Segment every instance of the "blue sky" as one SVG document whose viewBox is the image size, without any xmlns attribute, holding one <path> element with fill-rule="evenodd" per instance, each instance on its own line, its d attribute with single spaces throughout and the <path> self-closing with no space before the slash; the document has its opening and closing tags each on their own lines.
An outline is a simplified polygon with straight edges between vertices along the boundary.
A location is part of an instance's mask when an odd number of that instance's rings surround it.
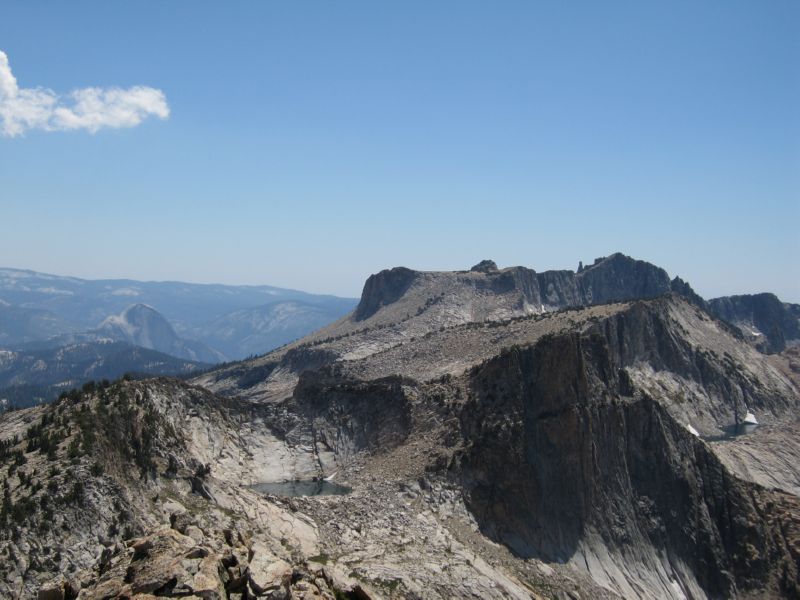
<svg viewBox="0 0 800 600">
<path fill-rule="evenodd" d="M 20 88 L 47 88 L 60 97 L 75 89 L 144 86 L 164 95 L 170 116 L 148 116 L 132 127 L 43 131 L 40 127 L 0 139 L 0 265 L 88 277 L 123 277 L 273 285 L 355 296 L 370 273 L 398 264 L 421 269 L 462 269 L 489 257 L 502 266 L 522 264 L 538 269 L 571 268 L 617 250 L 658 264 L 690 281 L 704 297 L 765 290 L 800 302 L 800 2 L 740 2 L 180 2 L 5 2 L 0 5 L 0 44 Z"/>
</svg>

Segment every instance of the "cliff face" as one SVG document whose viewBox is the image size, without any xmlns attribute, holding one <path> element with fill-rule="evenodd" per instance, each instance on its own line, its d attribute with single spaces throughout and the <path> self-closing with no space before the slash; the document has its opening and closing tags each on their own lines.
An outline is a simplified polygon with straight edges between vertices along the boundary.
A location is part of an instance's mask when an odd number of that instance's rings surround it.
<svg viewBox="0 0 800 600">
<path fill-rule="evenodd" d="M 364 320 L 371 316 L 383 306 L 393 303 L 405 293 L 417 277 L 417 272 L 403 267 L 398 267 L 386 270 L 370 276 L 365 283 L 360 302 L 352 315 L 356 321 Z"/>
<path fill-rule="evenodd" d="M 668 593 L 663 581 L 675 581 L 679 592 L 694 597 L 732 597 L 738 592 L 769 589 L 774 594 L 793 596 L 798 593 L 797 532 L 786 512 L 797 509 L 797 498 L 735 479 L 708 448 L 676 421 L 664 407 L 634 385 L 625 365 L 645 357 L 657 367 L 692 371 L 670 342 L 652 347 L 642 345 L 623 328 L 612 327 L 546 338 L 532 347 L 509 351 L 476 370 L 470 380 L 472 399 L 466 404 L 461 417 L 465 449 L 455 463 L 465 486 L 469 505 L 485 533 L 505 543 L 522 555 L 582 563 L 625 595 L 661 596 Z M 626 330 L 631 333 L 653 325 L 643 322 Z"/>
<path fill-rule="evenodd" d="M 581 304 L 596 304 L 638 298 L 651 298 L 671 292 L 671 283 L 666 271 L 647 262 L 636 260 L 616 252 L 616 254 L 600 260 L 577 275 L 583 301 Z"/>
<path fill-rule="evenodd" d="M 354 314 L 355 321 L 363 321 L 374 315 L 383 307 L 389 307 L 411 292 L 414 287 L 430 292 L 433 287 L 440 287 L 445 293 L 445 304 L 448 296 L 456 297 L 460 306 L 477 298 L 505 296 L 511 298 L 510 309 L 523 314 L 527 311 L 553 310 L 566 307 L 599 304 L 624 300 L 656 297 L 674 291 L 692 296 L 693 301 L 699 298 L 684 281 L 677 279 L 674 287 L 666 271 L 651 264 L 618 253 L 605 258 L 597 259 L 594 264 L 577 273 L 569 270 L 539 272 L 523 267 L 497 268 L 492 261 L 483 261 L 465 273 L 425 273 L 410 270 L 402 267 L 383 271 L 370 277 L 365 284 L 361 301 Z"/>
<path fill-rule="evenodd" d="M 690 300 L 673 295 L 645 301 L 513 318 L 497 323 L 453 327 L 354 361 L 340 361 L 336 369 L 349 375 L 303 376 L 294 396 L 316 415 L 315 428 L 353 457 L 361 450 L 392 453 L 433 436 L 413 414 L 423 406 L 435 415 L 428 420 L 446 424 L 425 468 L 456 484 L 483 533 L 510 548 L 518 556 L 572 565 L 589 573 L 594 581 L 624 597 L 724 598 L 738 596 L 797 597 L 800 533 L 795 522 L 800 507 L 796 496 L 785 492 L 797 478 L 797 454 L 789 437 L 779 455 L 754 457 L 757 447 L 745 441 L 709 442 L 752 409 L 768 431 L 796 417 L 800 397 L 792 384 L 768 359 L 743 342 L 737 331 L 716 320 Z M 415 383 L 390 378 L 366 382 L 349 379 L 354 373 L 426 372 L 424 365 L 452 359 L 454 352 L 473 364 L 462 375 Z M 376 417 L 383 432 L 365 437 L 362 424 Z M 690 433 L 689 424 L 706 436 L 704 440 Z M 756 485 L 755 480 L 769 481 L 773 490 Z M 502 281 L 518 284 L 511 272 Z M 369 436 L 380 444 L 363 443 Z"/>
<path fill-rule="evenodd" d="M 564 270 L 558 271 L 549 271 L 541 273 L 537 275 L 542 303 L 549 307 L 574 306 L 582 303 L 583 297 L 578 285 L 575 275 L 572 271 Z"/>
<path fill-rule="evenodd" d="M 187 340 L 179 337 L 172 326 L 160 313 L 150 306 L 142 304 L 128 306 L 121 314 L 109 317 L 102 322 L 96 330 L 82 335 L 89 337 L 105 336 L 145 348 L 186 359 L 211 363 L 219 362 L 222 358 L 220 354 L 201 342 L 193 340 Z"/>
<path fill-rule="evenodd" d="M 411 419 L 409 403 L 401 377 L 394 377 L 368 382 L 350 381 L 332 376 L 323 372 L 305 372 L 295 389 L 292 409 L 305 417 L 300 421 L 301 429 L 308 427 L 308 437 L 325 451 L 333 452 L 340 462 L 348 462 L 360 451 L 387 451 L 403 443 L 411 431 Z"/>
<path fill-rule="evenodd" d="M 708 302 L 709 311 L 719 318 L 739 327 L 745 336 L 749 339 L 762 351 L 768 353 L 780 352 L 787 348 L 787 343 L 800 341 L 800 308 L 796 305 L 782 303 L 774 294 L 762 293 L 763 294 L 730 296 L 713 299 Z"/>
<path fill-rule="evenodd" d="M 795 439 L 800 401 L 793 364 L 782 356 L 764 356 L 749 344 L 740 330 L 709 314 L 707 303 L 685 282 L 652 265 L 615 254 L 578 271 L 537 272 L 521 267 L 498 269 L 488 260 L 467 271 L 441 273 L 394 270 L 375 275 L 365 287 L 359 321 L 351 317 L 284 350 L 201 379 L 216 390 L 275 405 L 285 440 L 295 448 L 315 448 L 322 476 L 350 472 L 351 481 L 395 481 L 407 505 L 433 506 L 445 528 L 475 542 L 476 556 L 490 557 L 537 590 L 547 589 L 526 569 L 540 561 L 590 579 L 575 588 L 590 597 L 661 598 L 797 597 L 800 560 L 798 488 L 800 449 Z M 749 412 L 755 413 L 761 425 L 753 435 L 730 437 L 729 432 Z M 431 589 L 431 573 L 421 564 L 419 574 L 403 580 L 404 590 Z M 332 544 L 347 556 L 371 540 L 368 534 Z M 361 513 L 379 519 L 382 510 L 350 497 Z M 440 597 L 454 596 L 452 581 L 438 591 Z M 371 568 L 385 573 L 386 560 L 375 560 Z M 340 537 L 338 520 L 328 539 Z"/>
</svg>

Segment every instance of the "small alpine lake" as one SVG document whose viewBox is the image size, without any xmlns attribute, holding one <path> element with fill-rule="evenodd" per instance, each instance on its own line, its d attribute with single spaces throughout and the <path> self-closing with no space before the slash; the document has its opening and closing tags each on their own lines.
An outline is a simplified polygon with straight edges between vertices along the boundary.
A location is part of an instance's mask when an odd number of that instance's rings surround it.
<svg viewBox="0 0 800 600">
<path fill-rule="evenodd" d="M 702 439 L 709 442 L 725 441 L 737 438 L 754 432 L 759 426 L 758 424 L 750 423 L 740 423 L 738 424 L 730 425 L 723 428 L 722 433 L 723 434 L 711 436 L 703 436 Z"/>
<path fill-rule="evenodd" d="M 256 491 L 265 494 L 287 497 L 331 495 L 344 495 L 349 494 L 352 490 L 350 487 L 323 480 L 301 480 L 297 481 L 273 482 L 264 482 L 251 485 L 250 487 Z"/>
</svg>

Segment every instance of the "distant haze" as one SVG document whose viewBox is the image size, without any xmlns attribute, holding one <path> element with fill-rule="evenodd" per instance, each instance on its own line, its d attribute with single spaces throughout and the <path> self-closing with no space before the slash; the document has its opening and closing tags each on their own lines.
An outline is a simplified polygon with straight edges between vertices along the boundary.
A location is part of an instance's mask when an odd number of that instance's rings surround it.
<svg viewBox="0 0 800 600">
<path fill-rule="evenodd" d="M 393 263 L 375 266 L 362 272 L 334 271 L 341 278 L 333 281 L 331 273 L 324 273 L 318 281 L 312 275 L 318 267 L 313 265 L 299 273 L 288 273 L 285 265 L 274 265 L 275 277 L 284 276 L 279 281 L 259 273 L 251 273 L 252 279 L 247 279 L 247 272 L 236 277 L 230 272 L 220 273 L 216 279 L 208 272 L 192 268 L 188 269 L 194 277 L 149 277 L 145 275 L 137 276 L 141 281 L 155 281 L 235 285 L 273 285 L 319 294 L 331 294 L 345 297 L 358 298 L 369 275 L 394 266 L 407 266 L 418 270 L 437 271 L 466 270 L 479 261 L 479 257 L 455 264 L 442 266 L 420 257 L 418 261 L 398 260 Z M 660 262 L 647 256 L 636 256 L 664 267 L 671 276 L 679 276 L 688 281 L 699 294 L 708 299 L 723 296 L 769 292 L 776 294 L 782 301 L 800 303 L 800 280 L 793 264 L 788 270 L 781 273 L 773 261 L 761 268 L 755 267 L 753 271 L 740 271 L 735 265 L 721 264 L 710 272 L 700 268 L 698 264 L 687 260 L 684 269 L 670 267 L 677 262 L 670 259 L 667 252 L 659 252 L 663 257 Z M 597 257 L 612 253 L 591 254 L 571 262 L 553 260 L 548 263 L 526 263 L 522 261 L 497 262 L 501 268 L 509 266 L 525 266 L 540 271 L 569 269 L 576 270 L 579 262 L 588 265 Z M 79 267 L 69 272 L 71 276 L 92 279 L 96 278 L 119 279 L 138 278 L 127 273 L 123 275 L 86 274 Z M 139 271 L 147 273 L 151 270 L 140 267 Z"/>
</svg>

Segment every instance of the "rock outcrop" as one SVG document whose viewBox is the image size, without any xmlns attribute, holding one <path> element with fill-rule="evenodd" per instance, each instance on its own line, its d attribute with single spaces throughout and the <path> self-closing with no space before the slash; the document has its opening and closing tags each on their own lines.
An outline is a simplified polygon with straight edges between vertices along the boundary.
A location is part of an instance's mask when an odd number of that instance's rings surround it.
<svg viewBox="0 0 800 600">
<path fill-rule="evenodd" d="M 671 283 L 666 271 L 647 262 L 633 259 L 620 253 L 616 253 L 606 258 L 597 259 L 593 265 L 585 269 L 576 277 L 579 286 L 583 305 L 596 304 L 634 299 L 651 298 L 671 292 Z"/>
<path fill-rule="evenodd" d="M 681 352 L 670 332 L 657 329 L 658 318 L 633 310 L 587 331 L 544 339 L 534 346 L 509 352 L 480 367 L 471 378 L 473 397 L 462 413 L 466 449 L 458 461 L 470 506 L 485 533 L 511 546 L 518 554 L 560 561 L 587 562 L 590 571 L 625 595 L 663 596 L 665 581 L 675 581 L 676 589 L 687 596 L 729 597 L 755 591 L 790 597 L 798 593 L 798 537 L 789 515 L 798 509 L 797 497 L 739 480 L 727 471 L 713 452 L 636 383 L 629 371 L 644 359 L 656 370 L 668 369 L 713 388 L 720 384 L 725 372 L 714 373 L 715 366 L 701 358 L 705 372 L 695 371 L 691 353 Z M 775 400 L 777 413 L 796 411 L 797 399 L 760 394 L 759 400 L 749 396 L 751 405 L 760 400 L 763 411 Z M 748 395 L 762 391 L 752 385 Z M 655 339 L 642 339 L 642 331 Z"/>
<path fill-rule="evenodd" d="M 507 316 L 502 319 L 446 325 L 430 330 L 428 318 L 445 300 L 393 323 L 317 338 L 274 357 L 273 371 L 258 386 L 240 390 L 253 401 L 270 401 L 282 415 L 285 437 L 325 452 L 323 472 L 351 483 L 366 481 L 372 494 L 385 494 L 376 482 L 396 481 L 409 501 L 422 498 L 439 516 L 448 536 L 540 591 L 548 584 L 565 589 L 575 585 L 592 597 L 794 597 L 798 580 L 796 468 L 800 450 L 791 440 L 800 397 L 797 386 L 775 361 L 746 344 L 737 330 L 710 316 L 698 303 L 672 292 L 653 299 Z M 379 523 L 384 513 L 365 500 L 350 499 L 306 506 L 320 523 L 333 518 L 337 527 L 322 525 L 325 548 L 338 563 L 359 555 L 365 577 L 374 580 L 389 569 L 407 594 L 431 576 L 424 568 L 411 577 L 393 544 L 380 546 L 370 528 L 358 529 L 334 507 L 344 504 Z M 523 287 L 542 278 L 528 270 L 507 269 L 495 273 L 454 273 L 450 282 L 464 277 L 489 297 L 501 290 L 512 290 L 528 300 L 536 298 Z M 726 432 L 752 410 L 764 427 L 757 450 L 743 438 L 726 438 Z M 313 371 L 301 372 L 286 399 L 278 400 L 289 364 L 302 371 L 299 350 L 312 353 L 304 361 Z M 544 561 L 550 577 L 590 578 L 543 584 L 526 566 Z M 507 555 L 493 551 L 488 538 L 511 550 Z M 373 318 L 402 312 L 387 304 Z M 443 278 L 420 273 L 421 282 L 441 283 Z M 439 596 L 453 595 L 454 583 L 446 583 Z M 781 440 L 781 454 L 764 452 Z M 382 560 L 363 558 L 383 551 L 389 554 Z M 408 334 L 424 324 L 419 338 Z M 442 297 L 435 286 L 428 297 Z M 568 569 L 551 574 L 555 564 Z M 570 275 L 550 272 L 553 279 Z"/>
<path fill-rule="evenodd" d="M 353 314 L 355 321 L 361 321 L 371 316 L 383 306 L 393 303 L 405 293 L 417 277 L 417 272 L 404 267 L 397 267 L 392 269 L 382 271 L 369 277 L 365 284 L 360 301 Z"/>
<path fill-rule="evenodd" d="M 707 302 L 698 294 L 694 290 L 689 283 L 677 276 L 670 282 L 671 291 L 684 297 L 696 305 L 707 310 L 708 308 Z"/>
<path fill-rule="evenodd" d="M 290 588 L 293 568 L 302 566 L 303 557 L 317 554 L 317 540 L 314 525 L 265 500 L 246 486 L 247 476 L 265 476 L 263 444 L 275 449 L 281 448 L 266 427 L 242 439 L 243 421 L 257 420 L 264 413 L 173 380 L 163 379 L 146 382 L 121 381 L 69 394 L 52 406 L 13 412 L 2 416 L 0 456 L 4 493 L 0 514 L 0 597 L 36 597 L 37 590 L 69 597 L 68 589 L 80 590 L 80 598 L 122 598 L 140 594 L 226 598 L 238 589 L 226 568 L 239 566 L 235 578 L 245 578 L 251 598 Z"/>
<path fill-rule="evenodd" d="M 141 303 L 129 306 L 121 314 L 109 317 L 102 322 L 94 333 L 101 336 L 106 336 L 114 340 L 127 342 L 131 344 L 181 358 L 202 362 L 211 363 L 221 362 L 223 356 L 201 342 L 183 339 L 177 334 L 172 326 L 160 313 L 150 306 Z"/>
<path fill-rule="evenodd" d="M 494 272 L 498 270 L 497 264 L 493 260 L 483 260 L 475 265 L 469 270 L 472 272 L 478 272 L 487 273 Z"/>
<path fill-rule="evenodd" d="M 304 372 L 294 392 L 293 410 L 306 417 L 300 422 L 309 425 L 315 445 L 321 445 L 333 451 L 340 461 L 346 462 L 362 451 L 376 452 L 389 450 L 403 443 L 411 431 L 411 414 L 408 397 L 411 392 L 404 387 L 414 382 L 404 382 L 400 376 L 371 381 L 352 381 L 318 372 Z"/>
<path fill-rule="evenodd" d="M 172 514 L 172 526 L 164 525 L 144 536 L 130 540 L 110 558 L 99 577 L 82 589 L 79 598 L 161 597 L 190 597 L 218 600 L 233 598 L 284 598 L 334 600 L 338 595 L 353 594 L 353 589 L 341 586 L 323 565 L 305 562 L 294 565 L 276 556 L 270 548 L 251 537 L 247 530 L 229 529 L 203 531 L 187 519 L 185 514 Z"/>
<path fill-rule="evenodd" d="M 446 296 L 440 307 L 445 311 L 451 295 L 455 304 L 463 306 L 467 301 L 489 296 L 508 298 L 509 309 L 520 314 L 532 311 L 552 310 L 573 306 L 582 306 L 658 296 L 674 291 L 688 296 L 694 301 L 702 301 L 687 284 L 678 278 L 673 283 L 664 270 L 647 262 L 633 259 L 620 253 L 609 256 L 596 259 L 594 264 L 577 272 L 567 270 L 539 272 L 523 267 L 499 269 L 492 260 L 485 260 L 472 267 L 469 272 L 455 273 L 426 273 L 400 268 L 383 271 L 369 278 L 364 288 L 361 301 L 354 314 L 355 321 L 364 321 L 384 307 L 390 307 L 406 295 L 414 295 L 413 288 L 430 292 L 434 289 L 443 291 Z"/>
<path fill-rule="evenodd" d="M 782 303 L 774 294 L 765 293 L 761 294 L 732 296 L 711 299 L 708 303 L 710 312 L 717 317 L 737 326 L 754 345 L 764 352 L 771 353 L 782 352 L 791 342 L 800 343 L 800 306 Z"/>
</svg>

